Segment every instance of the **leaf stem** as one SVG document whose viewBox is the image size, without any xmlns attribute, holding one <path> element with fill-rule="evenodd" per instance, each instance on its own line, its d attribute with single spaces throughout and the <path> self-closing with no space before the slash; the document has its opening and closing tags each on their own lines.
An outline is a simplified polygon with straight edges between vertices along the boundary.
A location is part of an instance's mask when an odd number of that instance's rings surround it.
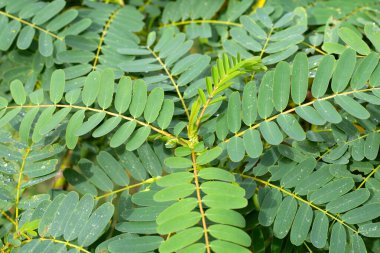
<svg viewBox="0 0 380 253">
<path fill-rule="evenodd" d="M 49 35 L 54 38 L 59 39 L 57 40 L 63 41 L 64 39 L 64 38 L 57 35 L 43 28 L 38 26 L 35 24 L 29 22 L 11 14 L 0 10 L 0 14 L 8 17 L 26 25 L 36 29 Z"/>
<path fill-rule="evenodd" d="M 178 26 L 192 24 L 211 24 L 222 25 L 233 26 L 242 27 L 242 24 L 228 21 L 220 20 L 185 20 L 187 21 L 172 22 L 174 23 L 165 24 L 161 24 L 160 27 L 161 28 L 173 26 Z"/>
<path fill-rule="evenodd" d="M 53 238 L 49 238 L 39 237 L 41 238 L 33 239 L 29 239 L 22 242 L 24 244 L 26 244 L 34 240 L 47 241 L 51 241 L 55 243 L 62 244 L 63 244 L 69 247 L 74 248 L 85 253 L 91 253 L 91 252 L 87 250 L 82 247 L 71 243 L 67 241 L 64 241 Z"/>
<path fill-rule="evenodd" d="M 357 188 L 356 190 L 360 189 L 366 182 L 369 178 L 377 172 L 380 167 L 380 166 L 379 164 L 376 168 L 371 171 L 372 172 L 368 174 L 360 184 Z"/>
<path fill-rule="evenodd" d="M 199 182 L 198 176 L 198 172 L 196 162 L 196 155 L 193 149 L 191 154 L 193 167 L 194 181 L 196 187 L 196 191 L 199 209 L 201 216 L 202 224 L 204 232 L 204 236 L 206 248 L 207 253 L 211 253 L 210 245 L 209 241 L 208 232 L 208 228 L 206 222 L 205 213 L 203 208 Z"/>
<path fill-rule="evenodd" d="M 183 97 L 180 91 L 178 86 L 169 70 L 165 64 L 162 60 L 150 47 L 146 47 L 150 52 L 153 56 L 159 63 L 163 68 L 170 80 L 175 89 L 187 116 L 188 120 L 190 118 L 190 114 Z"/>
</svg>

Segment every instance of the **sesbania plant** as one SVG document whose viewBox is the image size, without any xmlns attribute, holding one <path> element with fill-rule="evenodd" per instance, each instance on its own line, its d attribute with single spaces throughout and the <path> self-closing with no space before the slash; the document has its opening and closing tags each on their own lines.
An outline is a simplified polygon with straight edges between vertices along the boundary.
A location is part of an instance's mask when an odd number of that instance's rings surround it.
<svg viewBox="0 0 380 253">
<path fill-rule="evenodd" d="M 345 253 L 380 252 L 380 191 L 379 156 L 380 54 L 379 0 L 286 1 L 222 0 L 130 1 L 0 0 L 0 253 L 91 253 L 172 253 L 320 252 Z"/>
</svg>

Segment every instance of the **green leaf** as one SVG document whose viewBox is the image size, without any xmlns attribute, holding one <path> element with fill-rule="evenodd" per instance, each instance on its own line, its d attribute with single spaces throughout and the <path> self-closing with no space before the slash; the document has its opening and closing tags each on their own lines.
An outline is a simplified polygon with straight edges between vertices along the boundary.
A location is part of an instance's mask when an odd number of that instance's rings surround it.
<svg viewBox="0 0 380 253">
<path fill-rule="evenodd" d="M 363 253 L 367 252 L 366 247 L 363 240 L 358 234 L 354 233 L 355 234 L 351 234 L 351 247 L 353 250 L 353 252 L 356 252 Z"/>
<path fill-rule="evenodd" d="M 19 128 L 20 138 L 25 144 L 29 144 L 30 130 L 31 132 L 32 124 L 36 117 L 38 112 L 39 112 L 39 108 L 32 108 L 31 110 L 26 113 L 22 121 Z"/>
<path fill-rule="evenodd" d="M 308 59 L 305 53 L 301 52 L 297 53 L 294 59 L 292 70 L 291 89 L 291 94 L 293 102 L 299 105 L 300 104 L 305 100 L 307 94 L 308 86 L 308 65 L 309 67 Z"/>
<path fill-rule="evenodd" d="M 158 236 L 143 236 L 141 237 L 128 237 L 116 240 L 114 240 L 109 243 L 108 248 L 111 252 L 116 253 L 131 253 L 150 252 L 156 249 L 162 244 L 163 240 L 163 238 Z"/>
<path fill-rule="evenodd" d="M 339 253 L 344 249 L 346 248 L 346 241 L 347 239 L 345 227 L 341 224 L 337 222 L 333 226 L 331 233 L 329 249 L 329 252 L 334 253 Z"/>
<path fill-rule="evenodd" d="M 241 161 L 244 157 L 245 153 L 244 143 L 242 138 L 237 136 L 233 136 L 227 144 L 227 151 L 228 155 L 233 162 L 237 162 Z"/>
<path fill-rule="evenodd" d="M 110 69 L 105 69 L 105 70 L 101 72 L 100 79 L 100 85 L 99 92 L 97 97 L 97 101 L 99 105 L 103 110 L 106 109 L 111 106 L 112 100 L 113 100 L 114 86 L 114 74 L 112 70 Z"/>
<path fill-rule="evenodd" d="M 303 119 L 308 122 L 314 125 L 324 125 L 326 122 L 327 121 L 323 118 L 321 116 L 313 107 L 309 106 L 301 106 L 295 108 L 295 112 Z"/>
<path fill-rule="evenodd" d="M 149 135 L 151 131 L 151 128 L 147 126 L 143 126 L 133 133 L 126 145 L 126 150 L 131 151 L 132 151 L 138 148 L 145 142 Z"/>
<path fill-rule="evenodd" d="M 379 52 L 380 50 L 380 42 L 379 35 L 380 33 L 379 28 L 376 24 L 372 23 L 367 23 L 369 24 L 365 24 L 364 28 L 364 32 L 366 36 L 371 42 L 374 46 L 377 51 Z"/>
<path fill-rule="evenodd" d="M 366 119 L 370 117 L 370 115 L 368 111 L 359 103 L 352 98 L 348 96 L 344 95 L 340 95 L 342 96 L 336 96 L 334 99 L 336 103 L 340 106 L 347 112 L 353 116 L 360 119 Z"/>
<path fill-rule="evenodd" d="M 194 176 L 192 173 L 188 172 L 178 172 L 170 174 L 169 174 L 161 178 L 157 181 L 157 185 L 163 187 L 165 187 L 177 185 L 186 183 L 190 183 L 193 180 Z"/>
<path fill-rule="evenodd" d="M 258 219 L 261 225 L 265 226 L 269 226 L 273 223 L 277 213 L 278 209 L 279 208 L 282 201 L 282 197 L 281 193 L 277 190 L 275 189 L 271 189 L 271 190 L 267 192 L 261 204 L 260 210 L 259 214 Z"/>
<path fill-rule="evenodd" d="M 102 123 L 92 134 L 92 135 L 94 138 L 98 138 L 102 136 L 106 135 L 116 128 L 118 126 L 122 119 L 121 117 L 111 117 Z"/>
<path fill-rule="evenodd" d="M 331 213 L 343 213 L 352 209 L 364 203 L 368 199 L 370 194 L 368 190 L 366 189 L 358 189 L 358 190 L 346 194 L 332 201 L 326 205 L 326 210 L 330 212 Z"/>
<path fill-rule="evenodd" d="M 222 240 L 213 240 L 210 244 L 211 249 L 216 253 L 228 253 L 232 252 L 247 253 L 251 252 L 251 251 L 239 245 L 229 242 Z"/>
<path fill-rule="evenodd" d="M 197 224 L 201 219 L 201 214 L 198 212 L 190 212 L 188 213 L 183 213 L 168 220 L 160 224 L 157 228 L 157 232 L 160 234 L 168 234 L 173 232 L 177 232 L 193 226 Z"/>
<path fill-rule="evenodd" d="M 310 239 L 313 245 L 317 248 L 322 248 L 326 245 L 328 232 L 329 222 L 329 221 L 327 217 L 324 213 L 317 211 L 316 212 L 312 228 L 310 234 Z"/>
<path fill-rule="evenodd" d="M 130 105 L 130 110 L 129 108 L 131 115 L 135 118 L 137 118 L 142 115 L 143 112 L 146 105 L 147 99 L 147 87 L 144 81 L 142 80 L 137 80 L 133 82 L 133 92 L 132 101 Z"/>
<path fill-rule="evenodd" d="M 100 113 L 96 113 L 90 116 L 88 120 L 82 124 L 79 128 L 76 129 L 75 134 L 77 136 L 81 136 L 91 131 L 98 125 L 102 122 L 106 115 L 106 113 L 104 112 L 98 112 Z"/>
<path fill-rule="evenodd" d="M 318 98 L 322 97 L 326 92 L 327 89 L 334 70 L 335 61 L 334 56 L 330 55 L 325 55 L 327 56 L 323 56 L 318 68 L 312 85 L 311 90 L 313 97 Z"/>
<path fill-rule="evenodd" d="M 167 240 L 160 245 L 159 250 L 160 252 L 165 253 L 176 252 L 179 250 L 200 240 L 203 235 L 203 229 L 199 227 L 193 227 L 195 228 L 190 228 L 180 232 L 172 236 Z"/>
<path fill-rule="evenodd" d="M 380 134 L 376 132 L 372 132 L 370 133 L 369 133 L 364 144 L 364 154 L 367 159 L 371 160 L 375 160 L 379 152 L 380 138 Z"/>
<path fill-rule="evenodd" d="M 297 201 L 291 196 L 289 196 L 285 198 L 284 199 L 280 205 L 277 214 L 274 224 L 273 230 L 276 237 L 282 239 L 287 235 L 290 230 L 294 218 L 296 214 L 297 208 Z"/>
<path fill-rule="evenodd" d="M 272 121 L 265 121 L 261 123 L 259 128 L 264 138 L 269 144 L 274 145 L 279 145 L 283 140 L 283 135 L 280 130 L 276 123 Z"/>
<path fill-rule="evenodd" d="M 219 157 L 223 150 L 223 149 L 219 147 L 215 147 L 202 153 L 197 157 L 196 162 L 199 165 L 203 165 L 208 163 L 214 160 Z"/>
<path fill-rule="evenodd" d="M 90 245 L 94 242 L 103 234 L 104 230 L 108 223 L 111 218 L 112 218 L 114 210 L 114 206 L 110 203 L 105 203 L 95 210 L 86 223 L 83 227 L 81 231 L 78 236 L 78 241 L 79 245 L 85 246 L 85 247 Z"/>
<path fill-rule="evenodd" d="M 165 165 L 169 167 L 169 168 L 178 169 L 183 169 L 192 167 L 193 165 L 191 160 L 187 158 L 179 157 L 169 157 L 165 159 Z"/>
<path fill-rule="evenodd" d="M 111 178 L 113 182 L 120 186 L 125 186 L 129 184 L 129 178 L 123 167 L 121 165 L 113 156 L 108 153 L 104 151 L 101 151 L 96 158 L 99 164 L 110 178 Z"/>
<path fill-rule="evenodd" d="M 65 136 L 67 148 L 70 149 L 74 149 L 77 143 L 79 138 L 75 133 L 77 129 L 81 126 L 85 117 L 85 112 L 81 110 L 79 110 L 71 117 L 68 123 L 66 128 L 66 132 Z"/>
<path fill-rule="evenodd" d="M 217 180 L 229 182 L 234 182 L 235 180 L 234 175 L 231 173 L 225 170 L 219 169 L 221 168 L 215 168 L 211 167 L 209 168 L 205 168 L 200 171 L 199 170 L 198 176 L 201 178 L 208 180 Z"/>
<path fill-rule="evenodd" d="M 65 194 L 60 194 L 53 200 L 43 215 L 40 223 L 38 228 L 38 232 L 40 236 L 50 235 L 51 224 L 54 220 L 54 217 L 56 213 L 61 207 L 62 202 L 65 198 Z"/>
<path fill-rule="evenodd" d="M 283 131 L 290 137 L 298 141 L 303 141 L 306 137 L 306 135 L 303 129 L 294 116 L 290 114 L 282 114 L 277 118 L 277 122 L 280 126 Z"/>
<path fill-rule="evenodd" d="M 254 129 L 249 129 L 244 133 L 243 138 L 244 146 L 247 153 L 251 158 L 256 158 L 260 156 L 262 154 L 263 150 L 263 146 L 260 135 L 259 131 L 258 131 Z"/>
<path fill-rule="evenodd" d="M 181 198 L 184 198 L 192 194 L 195 190 L 195 185 L 191 184 L 187 183 L 189 184 L 182 184 L 169 187 L 163 189 L 157 192 L 154 196 L 154 200 L 158 202 L 164 202 L 168 201 L 177 200 Z"/>
<path fill-rule="evenodd" d="M 64 108 L 60 110 L 59 110 L 50 117 L 48 122 L 44 122 L 44 124 L 41 124 L 39 131 L 41 135 L 45 135 L 51 131 L 52 130 L 58 127 L 58 126 L 67 116 L 70 113 L 71 109 L 72 108 Z"/>
<path fill-rule="evenodd" d="M 257 98 L 256 83 L 253 81 L 249 81 L 244 87 L 242 98 L 242 118 L 244 123 L 248 126 L 250 126 L 255 123 L 255 121 L 257 117 Z"/>
<path fill-rule="evenodd" d="M 357 68 L 356 68 L 351 80 L 351 86 L 354 90 L 363 88 L 366 84 L 367 81 L 369 80 L 372 73 L 375 69 L 379 61 L 379 54 L 373 52 L 368 55 L 358 64 Z"/>
<path fill-rule="evenodd" d="M 310 195 L 309 200 L 315 204 L 321 204 L 329 202 L 335 199 L 351 190 L 354 186 L 354 183 L 352 178 L 340 178 L 342 179 L 337 179 L 327 184 L 323 187 L 315 191 Z"/>
<path fill-rule="evenodd" d="M 52 18 L 58 14 L 64 7 L 66 3 L 64 0 L 55 0 L 46 5 L 41 9 L 37 12 L 32 21 L 34 24 L 39 25 L 44 23 Z"/>
<path fill-rule="evenodd" d="M 126 142 L 131 135 L 134 131 L 137 125 L 135 121 L 130 121 L 125 123 L 120 127 L 119 127 L 113 135 L 110 141 L 110 146 L 113 148 L 119 147 L 121 145 Z"/>
<path fill-rule="evenodd" d="M 209 234 L 216 238 L 221 240 L 228 241 L 247 247 L 251 245 L 251 239 L 248 234 L 238 228 L 233 227 L 228 225 L 216 224 L 208 227 Z"/>
<path fill-rule="evenodd" d="M 119 81 L 116 92 L 115 97 L 115 102 L 114 102 L 116 110 L 118 111 L 118 113 L 122 114 L 128 110 L 132 97 L 132 82 L 130 78 L 131 77 L 127 77 L 123 76 Z"/>
<path fill-rule="evenodd" d="M 196 198 L 188 198 L 180 200 L 177 202 L 170 206 L 160 213 L 156 220 L 157 224 L 160 225 L 175 217 L 181 216 L 182 214 L 189 213 L 193 210 L 198 206 L 198 203 Z M 179 173 L 174 173 L 177 174 Z"/>
<path fill-rule="evenodd" d="M 342 117 L 341 116 L 330 102 L 326 100 L 318 100 L 313 103 L 313 105 L 314 107 L 322 118 L 331 123 L 336 124 L 340 123 L 342 121 Z"/>
<path fill-rule="evenodd" d="M 300 246 L 306 239 L 308 235 L 311 224 L 312 224 L 313 212 L 310 206 L 304 203 L 300 203 L 298 210 L 294 219 L 290 235 L 290 239 L 293 245 Z"/>
<path fill-rule="evenodd" d="M 277 111 L 281 112 L 287 107 L 289 99 L 290 91 L 290 65 L 286 62 L 281 61 L 277 64 L 274 72 L 273 83 L 273 102 L 274 106 Z"/>
<path fill-rule="evenodd" d="M 379 210 L 380 206 L 380 203 L 370 203 L 372 204 L 367 204 L 349 211 L 341 216 L 342 220 L 349 224 L 357 224 L 362 223 L 373 220 L 374 219 L 380 216 L 380 213 L 376 210 Z"/>
<path fill-rule="evenodd" d="M 164 99 L 163 103 L 162 108 L 157 119 L 157 123 L 158 125 L 161 129 L 165 129 L 168 128 L 172 120 L 174 113 L 175 108 L 173 100 L 168 99 Z"/>
<path fill-rule="evenodd" d="M 147 99 L 146 107 L 144 113 L 144 117 L 148 124 L 156 120 L 159 115 L 164 99 L 164 92 L 162 88 L 157 87 L 152 90 Z"/>
<path fill-rule="evenodd" d="M 247 204 L 247 200 L 244 198 L 237 198 L 230 195 L 214 194 L 209 194 L 204 197 L 203 198 L 202 200 L 204 204 L 211 208 L 232 209 L 237 209 L 245 207 Z"/>
<path fill-rule="evenodd" d="M 343 53 L 338 60 L 337 63 L 332 79 L 331 87 L 333 91 L 333 92 L 337 93 L 341 92 L 345 90 L 352 75 L 356 64 L 356 55 L 355 51 L 349 48 L 343 52 Z"/>
<path fill-rule="evenodd" d="M 269 71 L 264 74 L 261 83 L 259 87 L 258 100 L 257 104 L 258 108 L 258 112 L 261 118 L 265 119 L 269 117 L 272 113 L 273 109 L 273 101 L 272 103 L 273 93 L 272 89 L 273 87 L 273 79 L 274 73 L 273 71 Z"/>
<path fill-rule="evenodd" d="M 84 104 L 84 105 L 88 107 L 94 103 L 98 95 L 100 88 L 100 80 L 101 80 L 99 72 L 91 72 L 86 78 L 84 84 L 82 95 L 82 100 Z"/>
<path fill-rule="evenodd" d="M 227 116 L 228 127 L 231 132 L 235 133 L 239 131 L 241 127 L 241 115 L 240 113 L 241 109 L 241 105 L 240 96 L 239 92 L 234 92 L 230 95 L 228 103 Z"/>
<path fill-rule="evenodd" d="M 142 163 L 143 164 L 145 168 L 151 176 L 156 177 L 160 176 L 162 173 L 162 166 L 160 161 L 156 154 L 151 147 L 146 141 L 142 146 L 137 149 L 138 156 L 143 158 L 145 159 L 141 159 Z"/>
<path fill-rule="evenodd" d="M 25 89 L 21 81 L 19 80 L 15 80 L 10 83 L 10 88 L 11 94 L 16 104 L 21 105 L 25 104 L 26 100 L 26 94 Z"/>
<path fill-rule="evenodd" d="M 39 52 L 40 52 L 42 56 L 47 57 L 51 56 L 53 52 L 53 44 L 52 37 L 46 33 L 41 31 L 39 35 L 39 42 L 38 40 Z"/>
<path fill-rule="evenodd" d="M 370 223 L 364 224 L 359 226 L 359 233 L 367 237 L 371 237 L 378 238 L 380 235 L 380 223 L 378 222 L 374 223 Z"/>
<path fill-rule="evenodd" d="M 347 27 L 342 27 L 338 29 L 338 34 L 341 39 L 358 53 L 363 55 L 367 55 L 370 53 L 370 49 L 367 44 L 363 41 L 359 35 Z"/>
<path fill-rule="evenodd" d="M 86 159 L 82 158 L 78 163 L 78 165 L 82 173 L 89 179 L 91 183 L 93 183 L 96 187 L 105 192 L 109 192 L 113 190 L 113 184 L 112 182 L 102 169 L 95 165 L 90 161 Z"/>
<path fill-rule="evenodd" d="M 245 194 L 245 190 L 237 185 L 225 182 L 212 181 L 208 181 L 203 183 L 202 183 L 200 188 L 204 193 L 209 194 L 220 194 L 237 198 L 243 198 Z"/>
<path fill-rule="evenodd" d="M 92 195 L 86 194 L 81 198 L 79 202 L 76 206 L 71 212 L 71 214 L 68 220 L 64 230 L 64 239 L 68 241 L 71 241 L 77 238 L 87 220 L 91 213 L 94 206 L 94 200 Z"/>
<path fill-rule="evenodd" d="M 244 228 L 246 224 L 244 217 L 238 212 L 233 210 L 229 210 L 217 208 L 209 208 L 211 209 L 207 209 L 206 214 L 207 219 L 216 223 L 225 224 L 234 226 Z"/>
<path fill-rule="evenodd" d="M 31 44 L 35 35 L 35 30 L 33 27 L 29 26 L 24 26 L 21 30 L 18 37 L 17 42 L 17 47 L 22 50 L 24 50 L 30 47 Z"/>
</svg>

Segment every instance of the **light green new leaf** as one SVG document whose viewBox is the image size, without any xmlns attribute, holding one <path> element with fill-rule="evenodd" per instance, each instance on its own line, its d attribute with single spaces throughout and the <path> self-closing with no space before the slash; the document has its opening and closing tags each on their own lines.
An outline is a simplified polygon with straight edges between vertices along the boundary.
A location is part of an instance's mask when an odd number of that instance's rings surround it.
<svg viewBox="0 0 380 253">
<path fill-rule="evenodd" d="M 343 52 L 343 53 L 338 60 L 337 63 L 332 79 L 331 87 L 333 91 L 333 92 L 337 93 L 341 92 L 345 90 L 352 75 L 355 68 L 356 62 L 356 55 L 355 51 L 349 48 Z"/>
<path fill-rule="evenodd" d="M 168 221 L 169 220 L 179 216 L 186 213 L 190 213 L 193 210 L 198 206 L 198 203 L 196 198 L 187 198 L 185 199 L 180 200 L 177 202 L 170 206 L 160 213 L 156 220 L 157 224 L 160 225 Z"/>
<path fill-rule="evenodd" d="M 147 87 L 144 81 L 140 79 L 133 82 L 133 92 L 132 101 L 129 108 L 131 115 L 135 118 L 137 118 L 142 115 L 143 112 L 145 108 L 147 100 Z"/>
<path fill-rule="evenodd" d="M 83 227 L 81 231 L 78 236 L 78 241 L 79 245 L 85 246 L 85 247 L 90 245 L 98 239 L 102 234 L 110 219 L 113 217 L 114 207 L 111 203 L 107 202 L 95 210 L 86 223 Z"/>
<path fill-rule="evenodd" d="M 283 135 L 280 130 L 276 123 L 272 121 L 265 121 L 261 123 L 259 128 L 264 138 L 269 144 L 274 145 L 279 145 L 283 140 Z"/>
<path fill-rule="evenodd" d="M 277 64 L 274 72 L 273 83 L 273 102 L 274 106 L 277 111 L 281 112 L 287 107 L 289 99 L 290 91 L 290 67 L 289 63 L 281 61 Z"/>
<path fill-rule="evenodd" d="M 113 99 L 114 87 L 114 72 L 110 69 L 105 69 L 105 70 L 101 72 L 100 81 L 100 85 L 99 92 L 97 97 L 97 101 L 99 105 L 103 110 L 108 108 L 111 104 Z"/>
<path fill-rule="evenodd" d="M 322 59 L 317 70 L 311 89 L 311 90 L 313 97 L 318 98 L 322 97 L 325 94 L 329 84 L 329 82 L 331 78 L 334 71 L 335 60 L 334 56 L 330 55 L 325 55 Z"/>
<path fill-rule="evenodd" d="M 21 105 L 25 104 L 26 100 L 26 92 L 24 87 L 21 81 L 19 80 L 15 80 L 10 83 L 10 89 L 12 97 L 14 100 L 16 104 Z"/>
<path fill-rule="evenodd" d="M 334 99 L 337 104 L 343 108 L 346 112 L 359 119 L 366 119 L 370 117 L 370 113 L 366 110 L 366 108 L 352 98 L 348 96 L 344 95 L 340 96 L 336 96 Z"/>
<path fill-rule="evenodd" d="M 164 99 L 164 92 L 162 88 L 158 87 L 157 87 L 152 90 L 147 99 L 146 107 L 144 113 L 144 117 L 148 124 L 156 120 L 159 115 Z"/>
<path fill-rule="evenodd" d="M 202 183 L 200 188 L 204 193 L 209 194 L 220 194 L 237 198 L 243 198 L 245 194 L 245 190 L 239 186 L 229 183 L 225 182 L 213 181 L 209 181 Z"/>
<path fill-rule="evenodd" d="M 360 36 L 349 28 L 347 27 L 342 27 L 338 29 L 338 34 L 341 39 L 348 45 L 353 49 L 360 54 L 364 55 L 368 55 L 370 53 L 370 49 L 366 43 L 364 42 Z"/>
<path fill-rule="evenodd" d="M 201 214 L 198 212 L 189 212 L 187 213 L 182 213 L 177 216 L 173 217 L 172 218 L 161 223 L 157 228 L 157 232 L 160 234 L 167 234 L 180 231 L 190 227 L 192 227 L 198 223 L 201 219 Z"/>
<path fill-rule="evenodd" d="M 241 127 L 241 105 L 240 96 L 239 92 L 233 92 L 229 97 L 227 112 L 227 121 L 229 130 L 233 133 L 235 133 L 239 131 Z"/>
<path fill-rule="evenodd" d="M 206 168 L 205 168 L 200 171 L 199 170 L 198 177 L 208 180 L 217 180 L 229 182 L 234 182 L 235 180 L 235 178 L 233 174 L 228 171 L 222 169 L 212 167 Z"/>
<path fill-rule="evenodd" d="M 222 240 L 213 240 L 210 244 L 211 249 L 216 253 L 228 253 L 233 252 L 246 253 L 250 253 L 251 251 L 237 244 L 236 244 Z"/>
<path fill-rule="evenodd" d="M 51 76 L 50 83 L 50 100 L 55 104 L 57 104 L 62 99 L 64 90 L 65 90 L 65 72 L 61 69 L 57 69 L 59 70 L 55 70 Z"/>
<path fill-rule="evenodd" d="M 157 185 L 162 187 L 166 187 L 171 186 L 182 184 L 189 183 L 193 180 L 194 176 L 193 173 L 189 172 L 175 172 L 177 173 L 172 173 L 165 176 L 161 178 L 157 181 Z"/>
<path fill-rule="evenodd" d="M 341 224 L 337 222 L 333 225 L 331 233 L 329 249 L 329 252 L 334 253 L 339 253 L 344 249 L 346 248 L 347 241 L 346 243 L 347 237 L 345 227 Z"/>
<path fill-rule="evenodd" d="M 241 229 L 227 225 L 220 224 L 216 224 L 208 227 L 208 232 L 214 237 L 225 241 L 229 241 L 247 247 L 251 245 L 251 239 L 249 235 Z"/>
<path fill-rule="evenodd" d="M 297 104 L 301 104 L 305 99 L 307 94 L 308 86 L 308 65 L 309 67 L 308 59 L 305 53 L 301 52 L 297 53 L 294 59 L 292 70 L 291 87 L 291 94 L 293 102 Z"/>
</svg>

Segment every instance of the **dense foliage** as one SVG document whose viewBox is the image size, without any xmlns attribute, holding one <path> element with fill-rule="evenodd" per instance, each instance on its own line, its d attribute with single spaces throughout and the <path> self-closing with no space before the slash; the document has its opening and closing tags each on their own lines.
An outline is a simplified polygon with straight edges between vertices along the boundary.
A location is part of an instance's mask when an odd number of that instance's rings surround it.
<svg viewBox="0 0 380 253">
<path fill-rule="evenodd" d="M 0 0 L 0 252 L 25 253 L 93 252 L 102 253 L 178 252 L 182 253 L 309 252 L 380 252 L 380 174 L 379 170 L 380 74 L 380 2 L 376 0 L 292 0 L 203 0 L 130 0 L 72 0 Z"/>
</svg>

